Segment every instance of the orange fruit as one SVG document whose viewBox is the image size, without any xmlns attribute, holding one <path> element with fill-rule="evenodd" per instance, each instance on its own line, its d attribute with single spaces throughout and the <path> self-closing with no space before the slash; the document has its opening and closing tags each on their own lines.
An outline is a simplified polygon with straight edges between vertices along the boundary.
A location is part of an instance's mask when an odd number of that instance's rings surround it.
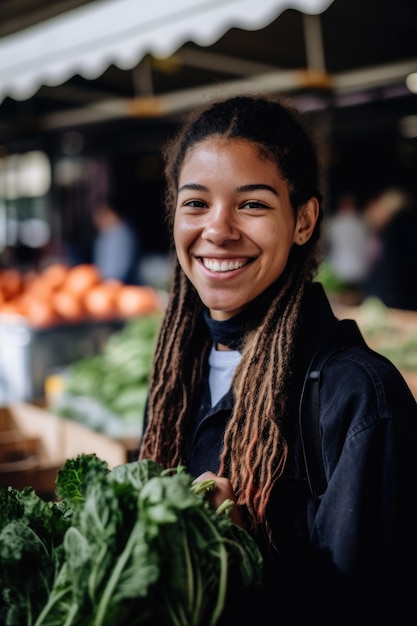
<svg viewBox="0 0 417 626">
<path fill-rule="evenodd" d="M 64 289 L 78 296 L 84 296 L 86 292 L 101 281 L 100 273 L 97 267 L 92 264 L 79 264 L 69 269 L 65 278 L 63 285 Z"/>
<path fill-rule="evenodd" d="M 120 315 L 124 317 L 129 317 L 147 314 L 159 310 L 159 301 L 156 290 L 148 286 L 123 285 L 118 292 L 117 301 L 117 309 Z"/>
</svg>

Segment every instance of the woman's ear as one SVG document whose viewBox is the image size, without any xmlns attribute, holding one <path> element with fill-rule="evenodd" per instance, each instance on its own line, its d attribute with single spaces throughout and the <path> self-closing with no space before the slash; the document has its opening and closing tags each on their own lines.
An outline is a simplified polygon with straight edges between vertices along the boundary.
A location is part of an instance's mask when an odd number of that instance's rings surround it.
<svg viewBox="0 0 417 626">
<path fill-rule="evenodd" d="M 307 203 L 298 209 L 298 211 L 294 234 L 293 242 L 298 245 L 303 245 L 309 240 L 314 230 L 319 214 L 319 200 L 313 196 Z"/>
</svg>

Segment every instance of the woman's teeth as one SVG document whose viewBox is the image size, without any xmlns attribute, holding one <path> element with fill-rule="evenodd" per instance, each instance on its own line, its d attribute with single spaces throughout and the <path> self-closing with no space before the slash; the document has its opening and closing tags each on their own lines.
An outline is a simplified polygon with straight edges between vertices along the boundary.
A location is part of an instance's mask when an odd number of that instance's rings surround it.
<svg viewBox="0 0 417 626">
<path fill-rule="evenodd" d="M 238 261 L 223 261 L 219 262 L 218 260 L 209 260 L 203 259 L 203 263 L 205 267 L 214 272 L 225 272 L 235 270 L 245 265 L 245 263 Z"/>
</svg>

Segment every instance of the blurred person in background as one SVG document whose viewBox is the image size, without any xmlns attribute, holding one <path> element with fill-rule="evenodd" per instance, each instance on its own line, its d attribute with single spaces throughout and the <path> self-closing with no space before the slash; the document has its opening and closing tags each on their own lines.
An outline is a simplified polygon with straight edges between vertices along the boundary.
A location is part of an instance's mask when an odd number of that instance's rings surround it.
<svg viewBox="0 0 417 626">
<path fill-rule="evenodd" d="M 417 229 L 417 211 L 415 194 L 405 186 L 399 185 L 390 185 L 382 188 L 371 196 L 365 205 L 365 215 L 372 232 L 372 264 L 366 284 L 366 295 L 377 297 L 387 306 L 391 308 L 410 310 L 417 310 L 417 247 L 416 243 Z"/>
<path fill-rule="evenodd" d="M 96 206 L 93 212 L 93 222 L 97 233 L 93 243 L 93 262 L 98 268 L 103 279 L 114 279 L 119 280 L 126 284 L 140 284 L 139 264 L 141 253 L 141 243 L 139 235 L 130 223 L 116 207 L 114 199 L 102 199 Z"/>
<path fill-rule="evenodd" d="M 355 291 L 361 294 L 364 284 L 369 274 L 371 258 L 370 253 L 369 227 L 358 206 L 357 199 L 354 193 L 350 191 L 344 191 L 338 197 L 335 211 L 328 219 L 326 232 L 326 256 L 329 267 L 333 274 L 345 285 L 347 289 Z"/>
</svg>

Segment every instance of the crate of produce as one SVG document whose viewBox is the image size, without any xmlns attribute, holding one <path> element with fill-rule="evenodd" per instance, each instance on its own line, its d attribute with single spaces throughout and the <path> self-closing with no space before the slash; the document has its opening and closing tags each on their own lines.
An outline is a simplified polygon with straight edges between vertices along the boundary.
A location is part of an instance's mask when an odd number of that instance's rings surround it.
<svg viewBox="0 0 417 626">
<path fill-rule="evenodd" d="M 41 271 L 24 273 L 14 268 L 0 269 L 0 405 L 16 401 L 31 401 L 43 398 L 45 378 L 53 371 L 100 351 L 111 333 L 123 327 L 127 320 L 161 310 L 164 306 L 163 294 L 149 286 L 124 284 L 119 281 L 102 279 L 97 268 L 91 264 L 81 264 L 70 267 L 62 263 L 52 263 Z"/>
<path fill-rule="evenodd" d="M 114 438 L 127 440 L 137 447 L 143 425 L 143 420 L 148 390 L 148 382 L 158 333 L 162 318 L 161 313 L 155 313 L 128 320 L 123 328 L 115 332 L 109 337 L 100 353 L 76 361 L 62 371 L 49 376 L 46 380 L 45 389 L 46 403 L 50 410 L 64 417 L 78 421 L 91 428 Z"/>
<path fill-rule="evenodd" d="M 3 404 L 18 401 L 29 401 L 43 397 L 45 379 L 54 369 L 59 368 L 92 354 L 97 354 L 102 348 L 105 342 L 114 331 L 123 327 L 125 321 L 118 319 L 116 320 L 95 320 L 57 325 L 44 328 L 36 328 L 23 321 L 12 321 L 0 323 L 0 392 Z"/>
<path fill-rule="evenodd" d="M 57 470 L 62 467 L 66 460 L 83 453 L 94 453 L 103 458 L 112 468 L 127 461 L 127 452 L 123 443 L 96 432 L 78 423 L 56 416 L 51 412 L 33 404 L 16 402 L 0 408 L 0 487 L 11 486 L 19 490 L 26 486 L 31 486 L 40 494 L 50 493 L 54 491 Z"/>
</svg>

